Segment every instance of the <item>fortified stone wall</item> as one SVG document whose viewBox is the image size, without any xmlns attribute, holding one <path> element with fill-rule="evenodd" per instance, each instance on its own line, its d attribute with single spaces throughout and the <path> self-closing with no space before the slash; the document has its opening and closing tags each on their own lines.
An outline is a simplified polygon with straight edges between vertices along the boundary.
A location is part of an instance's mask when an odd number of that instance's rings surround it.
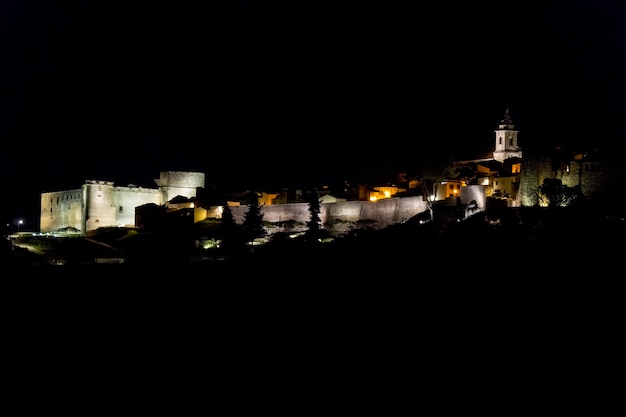
<svg viewBox="0 0 626 417">
<path fill-rule="evenodd" d="M 569 171 L 566 169 L 557 169 L 552 171 L 552 178 L 555 178 L 561 180 L 562 184 L 566 186 L 571 188 L 575 187 L 579 184 L 580 180 L 579 173 L 580 165 L 576 161 L 572 161 L 569 166 Z M 543 182 L 543 179 L 540 180 Z"/>
<path fill-rule="evenodd" d="M 385 199 L 374 202 L 364 201 L 352 201 L 321 204 L 320 209 L 320 219 L 323 224 L 331 224 L 337 221 L 355 222 L 365 220 L 374 222 L 376 228 L 382 228 L 404 221 L 429 209 L 427 203 L 421 196 L 409 197 Z M 261 207 L 264 221 L 271 222 L 285 222 L 291 220 L 305 223 L 310 220 L 309 203 L 288 203 Z M 248 206 L 236 206 L 230 208 L 235 220 L 239 225 L 243 222 Z"/>
<path fill-rule="evenodd" d="M 163 184 L 162 189 L 155 189 L 130 186 L 126 187 L 114 186 L 114 182 L 97 180 L 89 180 L 79 189 L 45 193 L 41 193 L 40 232 L 45 233 L 52 232 L 69 227 L 79 230 L 83 233 L 102 227 L 134 226 L 135 222 L 135 207 L 150 203 L 161 205 L 165 204 L 167 195 L 173 197 L 180 195 L 187 197 L 192 197 L 196 196 L 197 189 L 204 187 L 205 173 L 168 171 L 160 173 L 160 179 L 156 180 L 157 184 Z"/>
<path fill-rule="evenodd" d="M 116 207 L 115 226 L 135 226 L 135 208 L 142 205 L 152 203 L 161 205 L 161 192 L 157 189 L 149 189 L 138 187 L 114 187 L 112 196 L 113 198 L 112 205 Z"/>
<path fill-rule="evenodd" d="M 83 185 L 85 202 L 84 215 L 84 221 L 85 227 L 80 229 L 84 232 L 96 229 L 102 227 L 116 226 L 116 208 L 113 203 L 114 199 L 113 197 L 114 189 L 112 182 L 106 181 L 91 180 Z"/>
<path fill-rule="evenodd" d="M 540 184 L 540 179 L 547 171 L 551 171 L 551 161 L 547 158 L 526 158 L 522 164 L 520 174 L 520 197 L 521 205 L 527 207 L 534 206 L 537 204 L 536 195 L 536 191 Z"/>
<path fill-rule="evenodd" d="M 45 233 L 56 231 L 62 228 L 70 227 L 78 230 L 82 230 L 82 190 L 79 189 L 56 192 L 41 193 L 40 216 L 40 232 Z"/>
<path fill-rule="evenodd" d="M 580 167 L 580 182 L 583 195 L 589 195 L 591 190 L 600 190 L 604 188 L 609 180 L 610 176 L 610 167 L 608 163 L 592 162 L 583 162 Z"/>
<path fill-rule="evenodd" d="M 608 162 L 602 162 L 584 161 L 580 167 L 581 173 L 580 177 L 582 193 L 589 198 L 597 196 L 610 196 L 615 195 L 626 179 L 626 169 L 624 164 L 620 164 Z"/>
<path fill-rule="evenodd" d="M 351 221 L 368 220 L 375 221 L 379 227 L 385 227 L 405 221 L 418 214 L 428 210 L 428 203 L 423 200 L 422 196 L 415 196 L 413 197 L 394 198 L 379 200 L 375 202 L 363 201 L 353 201 L 329 204 L 323 204 L 321 214 L 326 216 L 322 220 L 323 223 L 331 223 L 335 220 Z"/>
<path fill-rule="evenodd" d="M 103 181 L 89 181 L 80 189 L 46 193 L 41 193 L 40 232 L 45 233 L 54 232 L 68 227 L 76 229 L 83 233 L 100 227 L 115 226 L 132 226 L 135 222 L 135 207 L 148 203 L 161 204 L 159 190 L 134 187 L 113 187 L 111 182 Z"/>
<path fill-rule="evenodd" d="M 566 169 L 555 169 L 552 159 L 548 157 L 536 157 L 534 158 L 527 158 L 522 165 L 520 179 L 520 190 L 522 206 L 533 206 L 537 204 L 536 195 L 538 189 L 543 183 L 545 179 L 557 179 L 561 180 L 562 184 L 572 188 L 578 184 L 578 166 L 574 163 L 571 164 L 569 173 Z"/>
<path fill-rule="evenodd" d="M 135 225 L 135 208 L 142 205 L 150 203 L 161 205 L 161 192 L 157 189 L 148 189 L 137 187 L 114 187 L 112 182 L 98 181 L 89 181 L 84 186 L 85 203 L 84 232 L 94 230 L 101 227 L 108 227 L 131 226 Z"/>
<path fill-rule="evenodd" d="M 205 185 L 205 174 L 201 172 L 166 171 L 165 171 L 160 173 L 160 178 L 155 180 L 156 184 L 162 189 L 163 197 L 163 202 L 168 201 L 179 195 L 189 198 L 196 196 L 197 188 L 203 188 Z"/>
<path fill-rule="evenodd" d="M 532 206 L 536 205 L 535 193 L 547 178 L 561 180 L 562 184 L 571 188 L 580 185 L 582 194 L 587 198 L 609 195 L 613 189 L 624 181 L 626 170 L 611 162 L 571 161 L 569 165 L 569 170 L 553 167 L 552 160 L 547 157 L 527 158 L 522 165 L 520 190 L 522 206 Z"/>
</svg>

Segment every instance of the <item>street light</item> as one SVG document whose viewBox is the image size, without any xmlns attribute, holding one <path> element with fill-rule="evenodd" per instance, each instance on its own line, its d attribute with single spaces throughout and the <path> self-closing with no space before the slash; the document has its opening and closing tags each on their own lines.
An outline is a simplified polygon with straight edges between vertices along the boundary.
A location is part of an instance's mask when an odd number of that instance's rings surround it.
<svg viewBox="0 0 626 417">
<path fill-rule="evenodd" d="M 19 234 L 20 231 L 20 227 L 23 223 L 23 220 L 21 219 L 19 219 L 17 225 L 17 230 Z"/>
</svg>

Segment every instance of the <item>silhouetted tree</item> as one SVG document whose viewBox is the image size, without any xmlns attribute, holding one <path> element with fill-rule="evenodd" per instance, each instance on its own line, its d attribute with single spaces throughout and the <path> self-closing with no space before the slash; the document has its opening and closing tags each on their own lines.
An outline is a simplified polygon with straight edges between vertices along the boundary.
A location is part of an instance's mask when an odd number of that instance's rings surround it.
<svg viewBox="0 0 626 417">
<path fill-rule="evenodd" d="M 221 221 L 219 228 L 219 234 L 222 241 L 221 243 L 221 247 L 224 251 L 229 252 L 234 250 L 242 245 L 242 239 L 241 226 L 236 223 L 231 209 L 225 200 L 223 203 L 223 209 Z"/>
<path fill-rule="evenodd" d="M 421 177 L 421 182 L 422 190 L 427 201 L 431 219 L 434 219 L 433 202 L 437 197 L 437 186 L 440 182 L 454 177 L 458 175 L 453 164 L 453 155 L 446 150 L 436 148 L 426 150 L 417 161 L 418 173 Z M 433 183 L 433 190 L 426 189 L 426 179 Z"/>
<path fill-rule="evenodd" d="M 243 236 L 246 242 L 250 241 L 256 238 L 263 237 L 266 233 L 263 227 L 263 216 L 256 192 L 250 192 L 247 196 L 248 208 L 244 216 L 244 220 L 242 226 Z"/>
<path fill-rule="evenodd" d="M 574 187 L 570 187 L 563 185 L 561 179 L 546 178 L 538 189 L 537 191 L 538 195 L 537 201 L 547 203 L 547 207 L 566 207 L 582 198 L 582 193 L 579 186 Z"/>
<path fill-rule="evenodd" d="M 229 205 L 228 205 L 226 201 L 223 205 L 221 220 L 220 230 L 224 232 L 228 232 L 238 228 L 231 209 Z"/>
<path fill-rule="evenodd" d="M 319 197 L 316 189 L 313 189 L 308 195 L 308 210 L 310 213 L 310 217 L 308 223 L 308 229 L 307 233 L 311 241 L 317 241 L 320 235 L 321 223 L 320 216 L 320 212 L 321 208 L 320 206 Z"/>
<path fill-rule="evenodd" d="M 456 177 L 458 173 L 453 163 L 454 159 L 453 155 L 446 150 L 438 149 L 430 149 L 417 161 L 419 174 L 424 179 L 431 180 L 435 186 L 433 190 L 433 197 L 436 198 L 437 187 L 436 186 L 439 182 Z"/>
</svg>

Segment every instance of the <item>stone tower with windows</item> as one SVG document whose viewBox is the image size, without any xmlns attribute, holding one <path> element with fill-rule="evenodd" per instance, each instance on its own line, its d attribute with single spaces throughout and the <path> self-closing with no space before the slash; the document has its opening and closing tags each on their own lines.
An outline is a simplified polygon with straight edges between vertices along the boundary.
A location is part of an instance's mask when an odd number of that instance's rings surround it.
<svg viewBox="0 0 626 417">
<path fill-rule="evenodd" d="M 499 125 L 497 130 L 495 130 L 495 149 L 493 153 L 493 159 L 503 163 L 507 159 L 514 157 L 522 158 L 522 153 L 521 149 L 518 145 L 518 131 L 514 129 L 515 127 L 511 119 L 508 108 L 504 116 Z"/>
</svg>

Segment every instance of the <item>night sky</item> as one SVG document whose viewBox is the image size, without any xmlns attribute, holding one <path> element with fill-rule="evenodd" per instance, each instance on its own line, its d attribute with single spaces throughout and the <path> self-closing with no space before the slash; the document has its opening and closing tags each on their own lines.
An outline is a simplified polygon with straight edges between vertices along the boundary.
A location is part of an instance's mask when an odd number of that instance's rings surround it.
<svg viewBox="0 0 626 417">
<path fill-rule="evenodd" d="M 19 0 L 0 3 L 0 133 L 1 141 L 0 165 L 3 191 L 2 218 L 8 222 L 23 216 L 31 229 L 38 229 L 40 193 L 78 188 L 89 178 L 152 187 L 163 170 L 197 170 L 207 173 L 206 187 L 267 188 L 346 180 L 361 181 L 411 168 L 411 157 L 435 146 L 460 152 L 492 151 L 496 126 L 508 108 L 518 130 L 521 148 L 623 142 L 626 137 L 626 2 L 609 1 L 551 1 L 541 5 L 513 1 L 484 4 L 444 2 L 286 2 L 268 1 L 186 2 L 119 2 Z"/>
</svg>

